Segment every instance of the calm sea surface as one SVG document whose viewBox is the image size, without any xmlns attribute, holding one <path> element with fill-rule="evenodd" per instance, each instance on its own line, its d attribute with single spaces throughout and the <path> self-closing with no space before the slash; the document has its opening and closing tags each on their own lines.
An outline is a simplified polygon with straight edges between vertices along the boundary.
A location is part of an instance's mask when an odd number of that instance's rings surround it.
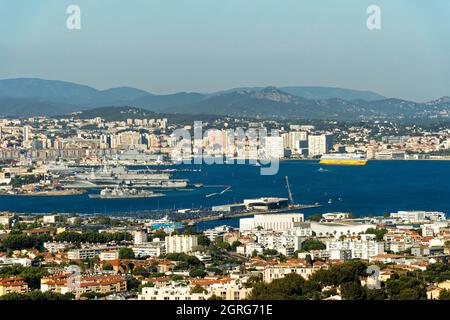
<svg viewBox="0 0 450 320">
<path fill-rule="evenodd" d="M 90 199 L 87 194 L 74 196 L 48 197 L 0 196 L 0 210 L 7 210 L 20 213 L 45 213 L 52 212 L 94 214 L 129 214 L 142 213 L 148 210 L 208 207 L 215 205 L 239 202 L 247 198 L 267 196 L 287 197 L 285 182 L 285 175 L 289 176 L 291 186 L 296 203 L 308 204 L 321 203 L 321 208 L 305 210 L 304 214 L 332 212 L 351 212 L 357 215 L 381 215 L 399 210 L 436 210 L 450 214 L 450 161 L 369 161 L 366 166 L 320 166 L 317 161 L 285 161 L 280 164 L 279 174 L 272 176 L 260 176 L 260 167 L 249 165 L 191 165 L 173 166 L 168 168 L 196 169 L 193 171 L 182 171 L 173 173 L 175 178 L 187 178 L 192 183 L 201 183 L 206 186 L 202 188 L 194 188 L 189 191 L 164 191 L 166 197 L 139 199 Z M 225 221 L 211 222 L 202 227 L 208 227 L 219 224 L 238 225 L 238 219 L 230 219 Z M 230 190 L 222 194 L 206 196 L 224 190 L 227 185 L 231 186 Z M 319 171 L 320 167 L 327 171 Z"/>
</svg>

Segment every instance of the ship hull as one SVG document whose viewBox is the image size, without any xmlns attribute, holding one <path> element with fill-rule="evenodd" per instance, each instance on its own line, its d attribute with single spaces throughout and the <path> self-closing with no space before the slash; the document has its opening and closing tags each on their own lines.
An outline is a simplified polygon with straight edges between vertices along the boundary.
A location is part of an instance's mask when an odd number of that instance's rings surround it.
<svg viewBox="0 0 450 320">
<path fill-rule="evenodd" d="M 367 164 L 367 160 L 361 160 L 337 159 L 323 159 L 318 163 L 325 165 L 345 165 L 358 166 L 362 166 Z"/>
</svg>

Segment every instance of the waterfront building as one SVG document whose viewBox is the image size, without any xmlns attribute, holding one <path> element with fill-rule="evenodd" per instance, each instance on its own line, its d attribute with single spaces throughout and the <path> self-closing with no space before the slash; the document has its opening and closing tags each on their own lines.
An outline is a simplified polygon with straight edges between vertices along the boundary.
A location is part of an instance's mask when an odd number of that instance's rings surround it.
<svg viewBox="0 0 450 320">
<path fill-rule="evenodd" d="M 248 210 L 254 210 L 265 211 L 277 209 L 287 208 L 289 203 L 287 198 L 267 197 L 260 197 L 262 198 L 252 199 L 246 199 L 244 200 L 244 204 Z"/>
<path fill-rule="evenodd" d="M 240 219 L 240 226 L 239 228 L 241 232 L 243 231 L 260 229 L 277 231 L 293 229 L 296 224 L 304 221 L 304 215 L 299 213 L 292 213 L 290 214 L 272 214 L 256 215 L 252 218 L 244 218 Z"/>
<path fill-rule="evenodd" d="M 404 223 L 415 223 L 427 221 L 441 221 L 445 220 L 445 213 L 441 212 L 437 212 L 415 211 L 398 211 L 398 212 L 390 214 L 390 217 L 401 221 Z"/>
<path fill-rule="evenodd" d="M 266 158 L 271 159 L 279 159 L 284 157 L 283 138 L 279 136 L 268 136 L 264 138 L 264 154 Z"/>
<path fill-rule="evenodd" d="M 327 154 L 333 147 L 333 136 L 330 134 L 322 134 L 320 135 L 309 135 L 308 140 L 308 155 L 312 157 Z"/>
<path fill-rule="evenodd" d="M 378 160 L 404 160 L 405 158 L 405 151 L 393 150 L 384 150 L 375 153 L 374 158 Z"/>
</svg>

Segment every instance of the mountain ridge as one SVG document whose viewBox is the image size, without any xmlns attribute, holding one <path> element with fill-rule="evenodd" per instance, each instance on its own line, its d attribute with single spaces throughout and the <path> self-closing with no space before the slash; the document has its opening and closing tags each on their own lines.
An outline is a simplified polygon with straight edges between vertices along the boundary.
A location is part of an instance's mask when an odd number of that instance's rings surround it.
<svg viewBox="0 0 450 320">
<path fill-rule="evenodd" d="M 446 96 L 425 103 L 421 103 L 395 98 L 386 98 L 371 91 L 362 91 L 349 89 L 320 87 L 250 87 L 236 88 L 209 94 L 194 92 L 180 92 L 162 95 L 153 94 L 143 90 L 125 86 L 101 90 L 88 86 L 64 81 L 33 78 L 0 79 L 0 115 L 23 117 L 29 116 L 66 114 L 106 106 L 132 106 L 161 113 L 198 114 L 283 118 L 296 117 L 319 119 L 338 119 L 342 120 L 373 119 L 392 117 L 405 118 L 447 116 L 450 108 L 450 98 Z M 299 95 L 313 95 L 314 99 Z"/>
</svg>

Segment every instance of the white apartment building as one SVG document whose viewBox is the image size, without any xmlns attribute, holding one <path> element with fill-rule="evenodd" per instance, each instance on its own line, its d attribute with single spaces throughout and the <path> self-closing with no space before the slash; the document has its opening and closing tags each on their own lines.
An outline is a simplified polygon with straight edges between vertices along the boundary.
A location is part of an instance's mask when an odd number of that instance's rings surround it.
<svg viewBox="0 0 450 320">
<path fill-rule="evenodd" d="M 278 231 L 293 229 L 297 223 L 304 221 L 304 215 L 299 213 L 293 213 L 289 214 L 272 214 L 256 215 L 252 218 L 244 218 L 240 219 L 239 226 L 240 232 L 244 231 L 260 229 Z"/>
<path fill-rule="evenodd" d="M 164 241 L 160 241 L 155 239 L 154 241 L 132 246 L 131 248 L 133 251 L 136 257 L 157 257 L 161 255 L 166 253 L 166 244 Z"/>
<path fill-rule="evenodd" d="M 329 251 L 330 254 L 329 259 L 332 260 L 348 260 L 352 259 L 352 251 L 349 249 L 333 249 Z"/>
<path fill-rule="evenodd" d="M 215 284 L 210 286 L 208 291 L 212 294 L 224 300 L 243 300 L 247 298 L 250 294 L 253 288 L 244 288 L 243 286 L 235 284 Z"/>
<path fill-rule="evenodd" d="M 72 243 L 64 242 L 45 242 L 44 244 L 44 248 L 48 250 L 47 251 L 53 254 L 56 253 L 65 251 L 68 249 L 73 247 L 74 246 Z"/>
<path fill-rule="evenodd" d="M 264 138 L 264 153 L 267 158 L 272 159 L 276 159 L 283 158 L 284 156 L 283 138 L 280 136 L 268 136 Z"/>
<path fill-rule="evenodd" d="M 441 229 L 444 228 L 448 227 L 448 222 L 444 221 L 440 221 L 429 224 L 424 224 L 421 226 L 422 232 L 422 236 L 434 236 L 438 235 Z"/>
<path fill-rule="evenodd" d="M 296 273 L 306 279 L 308 279 L 314 272 L 318 270 L 318 268 L 307 266 L 294 265 L 290 265 L 286 263 L 287 264 L 282 264 L 275 266 L 266 267 L 263 272 L 263 282 L 269 283 L 276 279 L 284 278 L 287 274 Z"/>
<path fill-rule="evenodd" d="M 401 221 L 407 223 L 415 223 L 422 222 L 427 220 L 434 221 L 442 221 L 446 219 L 445 214 L 446 213 L 440 212 L 415 211 L 398 211 L 398 212 L 390 214 L 390 217 Z"/>
<path fill-rule="evenodd" d="M 255 243 L 247 243 L 243 245 L 237 247 L 236 250 L 237 253 L 242 255 L 251 256 L 253 253 L 260 254 L 262 253 L 264 249 L 262 245 Z"/>
<path fill-rule="evenodd" d="M 371 235 L 361 235 L 360 239 L 354 240 L 353 239 L 337 240 L 336 239 L 332 240 L 326 241 L 326 249 L 331 253 L 335 250 L 351 250 L 351 259 L 368 259 L 373 256 L 385 253 L 384 244 L 383 242 L 378 242 L 373 239 L 375 235 Z"/>
<path fill-rule="evenodd" d="M 137 245 L 138 245 L 149 242 L 148 241 L 148 236 L 146 232 L 142 231 L 137 231 L 135 232 L 134 233 L 134 244 Z"/>
<path fill-rule="evenodd" d="M 225 226 L 219 226 L 212 229 L 210 229 L 203 231 L 203 233 L 210 241 L 214 241 L 219 237 L 223 236 L 224 234 L 230 230 L 230 227 L 223 225 Z"/>
<path fill-rule="evenodd" d="M 187 253 L 192 252 L 194 248 L 198 246 L 198 236 L 194 235 L 176 235 L 172 236 L 167 236 L 165 239 L 166 253 Z"/>
<path fill-rule="evenodd" d="M 187 286 L 183 287 L 179 286 L 171 286 L 169 287 L 163 287 L 159 288 L 153 287 L 146 287 L 142 288 L 142 293 L 138 295 L 138 300 L 206 300 L 212 295 L 208 293 L 191 293 L 191 288 Z"/>
<path fill-rule="evenodd" d="M 115 246 L 110 247 L 102 246 L 92 246 L 90 247 L 86 247 L 78 249 L 69 250 L 68 253 L 68 259 L 73 260 L 77 260 L 92 259 L 100 256 L 100 254 L 104 251 L 117 250 L 121 247 Z"/>
<path fill-rule="evenodd" d="M 320 135 L 309 135 L 308 140 L 308 155 L 311 156 L 316 156 L 325 154 L 329 152 L 333 147 L 333 136 L 329 134 L 322 134 Z"/>
<path fill-rule="evenodd" d="M 16 258 L 0 257 L 0 268 L 8 266 L 19 265 L 26 266 L 31 266 L 32 262 L 32 260 L 28 258 Z"/>
<path fill-rule="evenodd" d="M 280 232 L 271 232 L 269 233 L 267 232 L 257 236 L 257 242 L 266 249 L 274 249 L 284 251 L 282 250 L 287 248 L 291 250 L 284 250 L 286 252 L 291 254 L 297 250 L 301 250 L 302 237 L 287 234 Z"/>
<path fill-rule="evenodd" d="M 119 260 L 119 254 L 118 250 L 107 250 L 109 251 L 105 251 L 101 252 L 99 256 L 101 261 Z"/>
<path fill-rule="evenodd" d="M 43 218 L 43 223 L 46 224 L 54 224 L 58 221 L 58 217 L 60 216 L 57 215 L 45 215 Z"/>
<path fill-rule="evenodd" d="M 283 145 L 285 149 L 291 149 L 294 155 L 295 154 L 302 154 L 302 149 L 307 149 L 308 145 L 308 133 L 304 131 L 291 131 L 282 135 L 283 139 Z"/>
</svg>

